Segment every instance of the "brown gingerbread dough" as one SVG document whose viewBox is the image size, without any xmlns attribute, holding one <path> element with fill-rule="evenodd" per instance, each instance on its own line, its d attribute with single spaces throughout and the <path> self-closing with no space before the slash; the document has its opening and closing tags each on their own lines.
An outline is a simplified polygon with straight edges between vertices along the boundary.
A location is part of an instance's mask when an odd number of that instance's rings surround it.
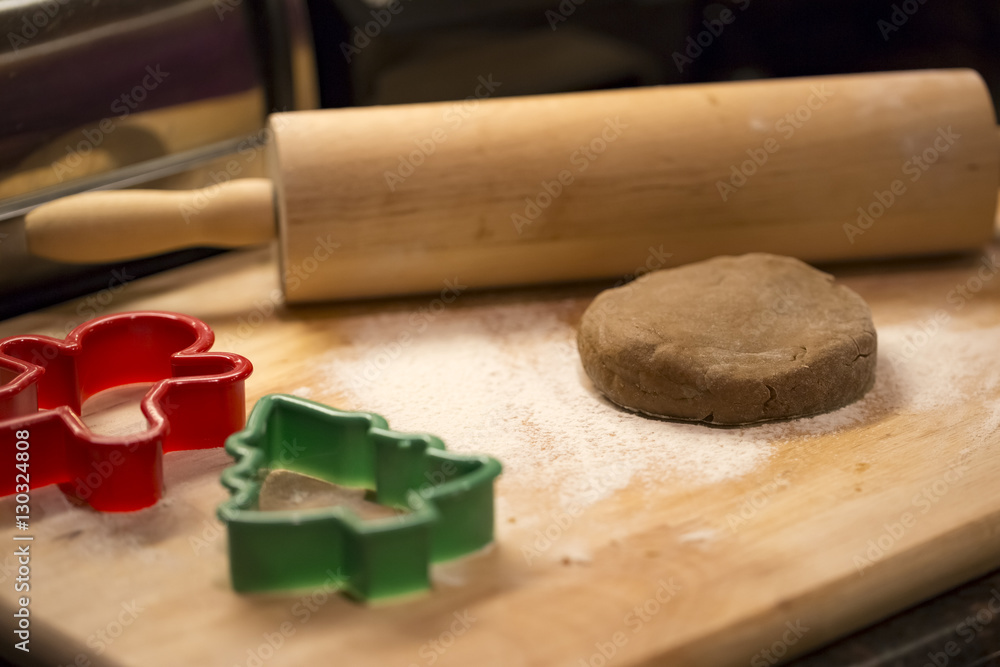
<svg viewBox="0 0 1000 667">
<path fill-rule="evenodd" d="M 859 399 L 874 384 L 877 339 L 869 308 L 862 298 L 847 287 L 833 283 L 833 277 L 792 258 L 758 253 L 735 257 L 725 256 L 648 274 L 628 284 L 600 293 L 584 313 L 578 333 L 578 347 L 583 366 L 597 389 L 613 402 L 628 409 L 662 417 L 724 425 L 737 425 L 809 415 L 836 409 Z"/>
</svg>

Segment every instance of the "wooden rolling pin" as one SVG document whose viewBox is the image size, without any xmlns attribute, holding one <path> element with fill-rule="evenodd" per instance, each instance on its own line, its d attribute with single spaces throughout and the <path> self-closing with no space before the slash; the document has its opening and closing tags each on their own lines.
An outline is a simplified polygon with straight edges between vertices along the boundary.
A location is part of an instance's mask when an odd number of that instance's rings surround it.
<svg viewBox="0 0 1000 667">
<path fill-rule="evenodd" d="M 192 192 L 119 191 L 80 194 L 39 207 L 26 218 L 30 248 L 38 255 L 73 262 L 109 261 L 193 245 L 236 246 L 279 238 L 283 283 L 290 303 L 438 291 L 448 281 L 479 287 L 616 277 L 718 255 L 762 251 L 791 255 L 813 262 L 962 251 L 990 242 L 997 203 L 1000 149 L 992 103 L 982 79 L 970 70 L 941 70 L 646 88 L 490 100 L 287 113 L 271 115 L 270 180 L 247 179 Z"/>
</svg>

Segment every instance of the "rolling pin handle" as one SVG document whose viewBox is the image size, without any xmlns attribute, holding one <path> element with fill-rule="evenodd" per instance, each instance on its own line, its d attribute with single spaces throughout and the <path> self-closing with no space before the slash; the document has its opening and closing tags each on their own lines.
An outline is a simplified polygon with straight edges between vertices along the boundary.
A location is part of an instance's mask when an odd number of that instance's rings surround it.
<svg viewBox="0 0 1000 667">
<path fill-rule="evenodd" d="M 38 207 L 26 216 L 25 226 L 28 250 L 36 256 L 67 263 L 104 263 L 157 254 L 189 247 L 218 247 L 229 248 L 266 243 L 276 237 L 272 183 L 269 179 L 250 178 L 236 180 L 191 191 L 124 190 L 88 192 L 66 197 Z"/>
</svg>

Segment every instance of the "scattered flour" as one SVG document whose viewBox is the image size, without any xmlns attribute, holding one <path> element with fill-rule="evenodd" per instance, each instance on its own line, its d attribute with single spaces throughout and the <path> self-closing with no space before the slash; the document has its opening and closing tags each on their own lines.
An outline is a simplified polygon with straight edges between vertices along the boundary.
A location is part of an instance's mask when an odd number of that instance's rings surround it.
<svg viewBox="0 0 1000 667">
<path fill-rule="evenodd" d="M 996 348 L 1000 332 L 997 328 L 983 329 L 938 329 L 930 336 L 919 326 L 904 325 L 878 328 L 880 350 L 887 352 L 887 363 L 879 363 L 878 372 L 891 378 L 899 403 L 908 412 L 923 412 L 947 407 L 978 397 L 985 398 L 995 394 L 1000 380 L 1000 370 L 990 362 Z"/>
<path fill-rule="evenodd" d="M 876 386 L 860 401 L 838 411 L 811 418 L 742 428 L 724 429 L 650 419 L 620 410 L 596 394 L 579 364 L 572 323 L 582 307 L 578 299 L 553 302 L 480 307 L 472 304 L 416 319 L 408 311 L 342 319 L 337 327 L 352 342 L 319 361 L 326 376 L 318 391 L 348 400 L 344 408 L 381 413 L 396 430 L 425 431 L 441 436 L 451 450 L 489 453 L 504 463 L 506 484 L 555 488 L 564 506 L 590 504 L 637 479 L 646 485 L 681 480 L 687 485 L 706 485 L 741 476 L 767 460 L 776 444 L 794 438 L 806 438 L 872 422 L 885 414 L 942 408 L 969 398 L 959 387 L 976 386 L 969 379 L 980 374 L 995 387 L 997 374 L 984 368 L 995 347 L 996 331 L 939 331 L 909 356 L 909 343 L 918 329 L 900 326 L 879 328 L 880 355 Z M 1000 418 L 999 402 L 990 417 L 994 426 Z"/>
</svg>

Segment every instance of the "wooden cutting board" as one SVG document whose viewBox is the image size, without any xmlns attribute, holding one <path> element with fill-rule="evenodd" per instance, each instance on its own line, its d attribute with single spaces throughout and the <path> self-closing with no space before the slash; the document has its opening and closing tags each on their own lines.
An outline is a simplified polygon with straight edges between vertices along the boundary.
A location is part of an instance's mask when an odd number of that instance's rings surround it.
<svg viewBox="0 0 1000 667">
<path fill-rule="evenodd" d="M 1000 457 L 998 370 L 989 341 L 1000 343 L 1000 284 L 989 267 L 996 245 L 973 257 L 841 267 L 834 273 L 870 303 L 880 335 L 880 400 L 855 415 L 757 433 L 783 433 L 738 474 L 711 481 L 711 471 L 680 475 L 665 465 L 587 503 L 565 526 L 558 523 L 565 508 L 565 479 L 538 484 L 539 472 L 512 465 L 498 483 L 497 546 L 435 572 L 434 593 L 398 603 L 367 607 L 324 592 L 261 596 L 236 596 L 228 586 L 225 535 L 214 509 L 226 497 L 217 477 L 230 460 L 221 450 L 175 453 L 166 457 L 166 498 L 153 508 L 130 514 L 102 514 L 69 505 L 55 487 L 33 492 L 34 555 L 31 570 L 32 658 L 62 665 L 401 665 L 767 665 L 787 659 L 1000 565 Z M 426 307 L 427 298 L 265 311 L 277 286 L 270 250 L 234 253 L 129 284 L 123 289 L 0 323 L 0 336 L 31 332 L 58 335 L 89 314 L 141 309 L 175 310 L 202 318 L 216 330 L 218 348 L 247 355 L 256 367 L 248 385 L 248 408 L 263 394 L 306 389 L 310 397 L 347 409 L 370 409 L 337 389 L 317 360 L 351 355 L 349 330 L 368 323 L 377 332 L 387 313 L 399 317 Z M 499 311 L 525 304 L 558 312 L 570 328 L 601 286 L 588 285 L 485 294 L 464 294 L 446 308 L 468 320 L 489 320 Z M 0 559 L 0 603 L 9 626 L 15 601 L 12 547 Z M 731 446 L 733 431 L 684 426 L 712 436 L 696 446 Z M 533 331 L 529 323 L 510 346 L 539 346 L 552 331 Z M 12 545 L 13 499 L 3 499 L 3 539 Z M 542 429 L 522 447 L 542 450 L 560 445 Z M 624 458 L 635 455 L 627 438 L 609 437 L 607 445 Z M 485 442 L 447 442 L 456 449 L 492 452 Z M 539 550 L 538 534 L 548 529 L 554 544 Z M 554 411 L 533 417 L 557 423 L 567 416 Z M 8 632 L 2 654 L 19 657 Z"/>
</svg>

